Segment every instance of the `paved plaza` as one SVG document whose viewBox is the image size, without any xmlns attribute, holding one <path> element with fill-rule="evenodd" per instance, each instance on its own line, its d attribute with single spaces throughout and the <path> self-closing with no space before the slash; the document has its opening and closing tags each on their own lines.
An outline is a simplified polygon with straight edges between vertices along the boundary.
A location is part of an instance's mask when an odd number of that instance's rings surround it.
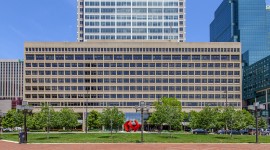
<svg viewBox="0 0 270 150">
<path fill-rule="evenodd" d="M 270 144 L 19 144 L 10 142 L 0 141 L 0 146 L 2 150 L 232 150 L 265 150 L 269 149 L 270 145 Z"/>
</svg>

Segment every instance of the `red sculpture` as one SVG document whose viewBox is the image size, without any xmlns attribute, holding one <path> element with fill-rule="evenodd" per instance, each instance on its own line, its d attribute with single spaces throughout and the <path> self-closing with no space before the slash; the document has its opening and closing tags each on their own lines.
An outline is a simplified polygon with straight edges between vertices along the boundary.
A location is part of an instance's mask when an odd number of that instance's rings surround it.
<svg viewBox="0 0 270 150">
<path fill-rule="evenodd" d="M 137 120 L 131 121 L 133 120 L 131 120 L 127 121 L 124 125 L 124 127 L 126 132 L 130 132 L 132 130 L 135 132 L 141 127 L 141 123 L 140 125 Z"/>
</svg>

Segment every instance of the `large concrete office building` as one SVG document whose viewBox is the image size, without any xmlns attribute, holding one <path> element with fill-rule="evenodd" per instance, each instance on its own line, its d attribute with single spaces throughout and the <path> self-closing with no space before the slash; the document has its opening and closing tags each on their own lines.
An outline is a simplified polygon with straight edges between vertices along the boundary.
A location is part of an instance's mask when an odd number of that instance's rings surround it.
<svg viewBox="0 0 270 150">
<path fill-rule="evenodd" d="M 16 107 L 16 104 L 20 104 L 23 97 L 23 79 L 24 65 L 23 61 L 19 60 L 0 60 L 0 101 L 5 102 L 12 104 L 13 108 Z"/>
<path fill-rule="evenodd" d="M 78 0 L 77 37 L 78 41 L 81 42 L 93 40 L 102 40 L 106 39 L 115 40 L 131 39 L 135 40 L 139 39 L 154 40 L 166 40 L 170 39 L 177 40 L 180 42 L 184 42 L 187 39 L 185 34 L 186 30 L 185 25 L 186 27 L 185 7 L 186 3 L 185 0 L 138 0 Z"/>
<path fill-rule="evenodd" d="M 242 45 L 243 61 L 246 65 L 251 65 L 256 62 L 269 55 L 270 55 L 270 40 L 269 36 L 270 22 L 269 15 L 270 17 L 270 12 L 266 5 L 266 0 L 224 0 L 217 9 L 215 13 L 214 19 L 210 26 L 210 42 L 241 42 Z"/>
<path fill-rule="evenodd" d="M 206 106 L 225 106 L 226 100 L 229 105 L 241 109 L 242 105 L 241 86 L 241 48 L 240 43 L 184 43 L 173 41 L 132 41 L 116 40 L 108 41 L 96 40 L 98 41 L 68 43 L 64 42 L 55 43 L 35 42 L 25 43 L 25 82 L 24 99 L 38 111 L 42 103 L 47 103 L 58 110 L 64 107 L 71 107 L 77 112 L 84 112 L 86 106 L 90 109 L 101 111 L 106 107 L 116 106 L 121 110 L 125 112 L 135 112 L 134 106 L 139 104 L 140 101 L 144 101 L 151 105 L 155 101 L 162 97 L 176 97 L 182 104 L 184 111 L 199 110 Z"/>
</svg>

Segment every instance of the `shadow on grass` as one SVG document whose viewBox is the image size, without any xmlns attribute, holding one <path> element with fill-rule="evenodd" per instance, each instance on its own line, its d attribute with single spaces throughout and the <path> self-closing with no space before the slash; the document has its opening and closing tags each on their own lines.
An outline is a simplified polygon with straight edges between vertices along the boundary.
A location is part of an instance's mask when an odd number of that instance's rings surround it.
<svg viewBox="0 0 270 150">
<path fill-rule="evenodd" d="M 111 138 L 111 136 L 101 136 L 97 138 L 105 138 L 103 139 L 107 138 Z"/>
<path fill-rule="evenodd" d="M 47 137 L 43 137 L 41 138 L 36 138 L 36 140 L 47 140 Z M 53 139 L 59 139 L 61 137 L 49 137 L 48 140 Z"/>
<path fill-rule="evenodd" d="M 140 140 L 136 140 L 135 144 L 136 143 L 141 143 L 141 141 Z"/>
<path fill-rule="evenodd" d="M 169 139 L 178 139 L 178 137 L 174 136 L 166 135 L 162 135 L 164 136 L 160 136 L 158 137 L 163 138 L 166 139 L 164 138 Z"/>
</svg>

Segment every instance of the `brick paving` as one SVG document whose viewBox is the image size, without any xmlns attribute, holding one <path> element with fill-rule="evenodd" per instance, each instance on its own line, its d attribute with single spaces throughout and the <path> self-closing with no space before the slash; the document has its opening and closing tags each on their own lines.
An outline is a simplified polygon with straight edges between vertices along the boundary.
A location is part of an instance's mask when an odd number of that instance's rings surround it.
<svg viewBox="0 0 270 150">
<path fill-rule="evenodd" d="M 20 144 L 2 141 L 0 141 L 0 149 L 3 150 L 266 150 L 270 149 L 270 144 Z"/>
</svg>

